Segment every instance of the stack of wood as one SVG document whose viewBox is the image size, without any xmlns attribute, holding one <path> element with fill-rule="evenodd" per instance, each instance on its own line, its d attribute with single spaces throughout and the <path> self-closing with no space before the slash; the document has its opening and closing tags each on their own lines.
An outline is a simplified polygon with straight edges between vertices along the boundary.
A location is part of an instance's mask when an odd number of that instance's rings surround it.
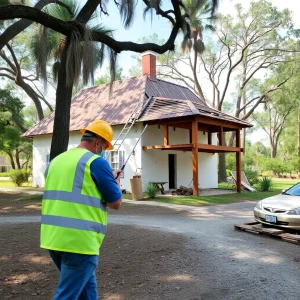
<svg viewBox="0 0 300 300">
<path fill-rule="evenodd" d="M 186 187 L 182 186 L 181 186 L 177 189 L 175 190 L 177 191 L 172 191 L 172 195 L 182 195 L 189 196 L 193 195 L 193 189 L 191 188 Z"/>
</svg>

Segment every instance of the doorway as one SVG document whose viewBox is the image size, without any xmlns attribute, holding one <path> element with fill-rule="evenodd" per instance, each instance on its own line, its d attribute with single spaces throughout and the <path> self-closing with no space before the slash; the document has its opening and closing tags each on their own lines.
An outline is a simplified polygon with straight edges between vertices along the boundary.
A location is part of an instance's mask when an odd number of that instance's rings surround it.
<svg viewBox="0 0 300 300">
<path fill-rule="evenodd" d="M 168 158 L 169 174 L 169 188 L 171 189 L 175 189 L 176 187 L 176 154 L 168 154 Z"/>
</svg>

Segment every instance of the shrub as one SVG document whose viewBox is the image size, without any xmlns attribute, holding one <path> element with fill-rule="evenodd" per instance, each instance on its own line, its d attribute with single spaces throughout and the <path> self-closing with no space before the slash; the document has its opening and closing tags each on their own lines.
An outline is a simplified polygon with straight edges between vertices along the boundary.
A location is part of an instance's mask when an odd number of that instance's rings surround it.
<svg viewBox="0 0 300 300">
<path fill-rule="evenodd" d="M 24 183 L 28 182 L 30 174 L 30 172 L 22 169 L 18 169 L 20 170 L 12 170 L 9 172 L 9 176 L 12 180 L 15 185 L 20 186 Z"/>
<path fill-rule="evenodd" d="M 244 171 L 245 174 L 251 186 L 252 185 L 259 183 L 259 173 L 255 170 L 249 169 L 251 168 L 246 168 Z"/>
<path fill-rule="evenodd" d="M 262 177 L 264 178 L 259 181 L 259 186 L 261 191 L 270 191 L 273 185 L 273 183 L 272 179 L 267 177 Z"/>
<path fill-rule="evenodd" d="M 145 191 L 146 195 L 150 198 L 155 198 L 157 194 L 158 190 L 157 189 L 153 183 L 148 183 L 146 186 Z"/>
<path fill-rule="evenodd" d="M 0 172 L 0 177 L 9 177 L 9 172 L 2 172 L 1 174 Z"/>
<path fill-rule="evenodd" d="M 271 172 L 269 171 L 263 171 L 261 174 L 262 177 L 269 177 L 271 174 Z"/>
</svg>

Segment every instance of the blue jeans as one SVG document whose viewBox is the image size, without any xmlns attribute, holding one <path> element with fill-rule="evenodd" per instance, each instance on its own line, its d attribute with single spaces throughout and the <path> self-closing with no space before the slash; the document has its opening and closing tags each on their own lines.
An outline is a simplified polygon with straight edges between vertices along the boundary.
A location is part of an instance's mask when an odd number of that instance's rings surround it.
<svg viewBox="0 0 300 300">
<path fill-rule="evenodd" d="M 53 300 L 98 300 L 96 279 L 95 270 L 98 264 L 98 255 L 87 255 L 72 253 L 56 251 L 49 250 L 50 255 L 55 264 L 60 272 L 60 279 Z"/>
</svg>

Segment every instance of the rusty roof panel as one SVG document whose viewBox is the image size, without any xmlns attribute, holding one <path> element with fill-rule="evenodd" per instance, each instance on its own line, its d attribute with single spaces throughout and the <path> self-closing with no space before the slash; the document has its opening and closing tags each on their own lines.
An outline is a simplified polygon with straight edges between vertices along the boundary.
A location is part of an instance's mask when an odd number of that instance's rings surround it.
<svg viewBox="0 0 300 300">
<path fill-rule="evenodd" d="M 102 119 L 108 122 L 112 125 L 125 124 L 133 109 L 140 100 L 144 98 L 144 94 L 146 83 L 146 76 L 140 76 L 114 82 L 111 97 L 109 97 L 109 84 L 88 88 L 81 91 L 73 97 L 70 114 L 70 131 L 78 130 L 88 125 L 92 121 L 96 119 Z M 23 135 L 28 137 L 36 135 L 52 133 L 53 131 L 54 113 L 53 113 L 44 119 L 35 126 L 29 130 Z"/>
<path fill-rule="evenodd" d="M 114 82 L 111 97 L 109 95 L 110 84 L 87 88 L 81 91 L 72 99 L 70 115 L 70 131 L 75 131 L 86 126 L 92 121 L 96 119 L 102 119 L 108 122 L 112 125 L 125 124 L 130 116 L 135 106 L 142 100 L 153 97 L 139 121 L 145 121 L 195 115 L 199 115 L 203 116 L 240 124 L 246 127 L 251 127 L 249 123 L 238 119 L 209 107 L 206 103 L 199 98 L 188 88 L 153 77 L 142 76 L 122 80 Z M 44 134 L 48 134 L 53 132 L 54 114 L 53 113 L 22 135 L 28 137 Z"/>
<path fill-rule="evenodd" d="M 238 124 L 244 127 L 251 127 L 252 125 L 247 122 L 240 120 L 239 119 L 209 107 L 202 104 L 193 102 L 188 100 L 172 99 L 163 98 L 155 97 L 146 109 L 139 121 L 148 121 L 179 117 L 186 116 L 190 116 L 197 115 L 225 121 Z"/>
</svg>

